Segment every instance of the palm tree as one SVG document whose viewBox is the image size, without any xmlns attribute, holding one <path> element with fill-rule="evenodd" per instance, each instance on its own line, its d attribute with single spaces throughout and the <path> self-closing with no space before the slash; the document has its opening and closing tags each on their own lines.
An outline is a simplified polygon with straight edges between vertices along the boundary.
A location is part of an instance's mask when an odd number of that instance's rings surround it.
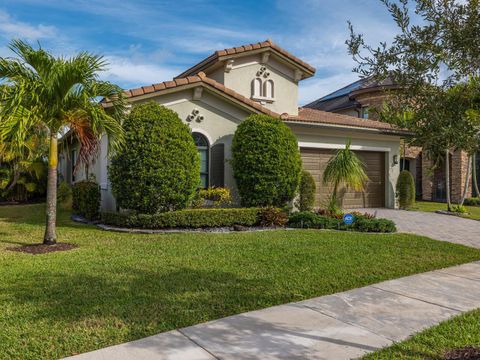
<svg viewBox="0 0 480 360">
<path fill-rule="evenodd" d="M 110 150 L 117 148 L 123 140 L 123 132 L 121 121 L 125 112 L 125 101 L 121 90 L 117 85 L 98 80 L 98 73 L 105 69 L 106 63 L 102 57 L 83 52 L 70 58 L 55 57 L 40 47 L 36 49 L 21 40 L 13 40 L 8 47 L 16 54 L 16 58 L 0 58 L 0 80 L 5 85 L 0 92 L 0 144 L 7 144 L 13 152 L 20 152 L 31 130 L 36 127 L 45 130 L 49 145 L 48 158 L 48 173 L 46 211 L 46 228 L 43 242 L 48 245 L 56 243 L 56 198 L 58 151 L 58 134 L 68 129 L 75 135 L 80 145 L 79 162 L 86 163 L 90 162 L 98 152 L 100 136 L 105 133 L 109 139 Z M 112 105 L 107 113 L 97 101 L 102 97 L 110 99 Z"/>
<path fill-rule="evenodd" d="M 323 175 L 323 185 L 333 184 L 333 189 L 328 208 L 331 212 L 338 213 L 337 198 L 338 186 L 343 185 L 356 191 L 363 191 L 366 181 L 368 181 L 368 177 L 365 172 L 365 167 L 361 160 L 357 156 L 354 152 L 350 150 L 351 142 L 352 141 L 348 140 L 344 149 L 338 150 L 334 156 L 330 158 L 325 168 Z"/>
</svg>

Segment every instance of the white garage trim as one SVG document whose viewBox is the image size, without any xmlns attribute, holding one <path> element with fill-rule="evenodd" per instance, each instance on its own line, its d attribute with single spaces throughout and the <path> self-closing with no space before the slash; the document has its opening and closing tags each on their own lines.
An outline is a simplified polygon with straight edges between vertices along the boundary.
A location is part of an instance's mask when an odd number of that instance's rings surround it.
<svg viewBox="0 0 480 360">
<path fill-rule="evenodd" d="M 298 142 L 298 146 L 301 148 L 311 148 L 334 149 L 344 149 L 346 145 L 342 144 L 321 143 L 307 142 Z M 352 150 L 365 151 L 386 152 L 390 152 L 392 148 L 382 147 L 365 146 L 359 145 L 351 145 L 350 148 Z"/>
</svg>

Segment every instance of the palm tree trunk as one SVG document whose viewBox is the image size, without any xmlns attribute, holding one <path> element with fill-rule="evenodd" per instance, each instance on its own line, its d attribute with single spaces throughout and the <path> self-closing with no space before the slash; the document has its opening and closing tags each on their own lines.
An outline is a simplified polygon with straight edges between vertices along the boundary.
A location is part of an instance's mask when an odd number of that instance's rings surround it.
<svg viewBox="0 0 480 360">
<path fill-rule="evenodd" d="M 449 211 L 451 211 L 451 205 L 450 186 L 450 164 L 449 151 L 447 148 L 446 153 L 445 164 L 445 168 L 446 180 L 445 178 L 446 186 L 447 209 Z"/>
<path fill-rule="evenodd" d="M 472 179 L 475 191 L 475 196 L 478 197 L 480 196 L 480 192 L 478 187 L 478 183 L 476 167 L 476 154 L 475 152 L 472 156 L 472 167 L 473 179 Z"/>
<path fill-rule="evenodd" d="M 43 244 L 52 245 L 56 243 L 56 226 L 57 184 L 57 174 L 58 152 L 58 144 L 56 134 L 52 134 L 50 138 L 49 163 L 48 166 L 47 194 L 46 203 L 46 227 Z"/>
<path fill-rule="evenodd" d="M 472 158 L 469 154 L 468 162 L 466 178 L 465 180 L 463 193 L 462 196 L 460 205 L 462 205 L 463 206 L 467 193 L 468 190 L 471 173 L 472 161 L 471 162 Z"/>
</svg>

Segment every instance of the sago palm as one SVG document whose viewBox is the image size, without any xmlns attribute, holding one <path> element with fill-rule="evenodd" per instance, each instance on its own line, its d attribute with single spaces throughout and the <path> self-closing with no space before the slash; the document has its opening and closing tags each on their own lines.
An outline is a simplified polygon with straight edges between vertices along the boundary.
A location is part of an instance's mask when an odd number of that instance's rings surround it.
<svg viewBox="0 0 480 360">
<path fill-rule="evenodd" d="M 365 172 L 365 167 L 363 163 L 354 152 L 350 150 L 351 143 L 350 139 L 346 144 L 345 149 L 338 150 L 334 156 L 330 158 L 325 168 L 323 175 L 323 181 L 324 185 L 333 184 L 333 188 L 331 198 L 328 206 L 330 211 L 334 212 L 338 212 L 337 201 L 337 194 L 339 186 L 343 185 L 344 187 L 353 189 L 355 191 L 363 191 L 365 184 L 368 180 L 368 178 Z"/>
<path fill-rule="evenodd" d="M 123 131 L 121 123 L 125 110 L 125 104 L 121 89 L 117 85 L 98 80 L 98 73 L 105 69 L 106 63 L 102 57 L 83 52 L 70 58 L 55 57 L 40 47 L 36 49 L 21 40 L 14 40 L 8 47 L 17 55 L 13 58 L 0 58 L 0 80 L 4 86 L 0 92 L 0 143 L 9 145 L 11 152 L 20 151 L 33 128 L 40 128 L 47 133 L 49 143 L 46 218 L 46 226 L 43 244 L 56 244 L 56 198 L 58 151 L 58 134 L 68 129 L 75 135 L 80 145 L 79 162 L 89 162 L 98 152 L 100 137 L 104 134 L 108 135 L 110 149 L 117 147 L 123 139 Z M 107 113 L 98 102 L 98 98 L 107 97 L 112 104 Z"/>
</svg>

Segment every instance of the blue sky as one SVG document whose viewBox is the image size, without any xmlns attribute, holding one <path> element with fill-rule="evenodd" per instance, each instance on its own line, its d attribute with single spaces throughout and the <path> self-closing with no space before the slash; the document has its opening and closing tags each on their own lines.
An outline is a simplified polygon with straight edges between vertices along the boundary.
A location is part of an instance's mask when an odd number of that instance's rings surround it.
<svg viewBox="0 0 480 360">
<path fill-rule="evenodd" d="M 389 41 L 396 31 L 392 22 L 379 0 L 265 0 L 222 1 L 192 0 L 188 1 L 120 0 L 97 1 L 83 0 L 56 1 L 48 0 L 2 0 L 0 4 L 0 56 L 10 56 L 7 45 L 11 38 L 21 38 L 33 43 L 40 41 L 43 47 L 58 55 L 69 55 L 84 50 L 104 55 L 110 63 L 108 71 L 101 77 L 115 82 L 125 88 L 130 88 L 168 80 L 216 50 L 264 40 L 268 38 L 317 68 L 315 77 L 302 82 L 300 89 L 300 100 L 302 104 L 322 96 L 357 79 L 357 75 L 351 72 L 354 64 L 347 52 L 344 42 L 348 35 L 347 20 L 351 20 L 357 29 L 364 34 L 369 42 Z"/>
</svg>

